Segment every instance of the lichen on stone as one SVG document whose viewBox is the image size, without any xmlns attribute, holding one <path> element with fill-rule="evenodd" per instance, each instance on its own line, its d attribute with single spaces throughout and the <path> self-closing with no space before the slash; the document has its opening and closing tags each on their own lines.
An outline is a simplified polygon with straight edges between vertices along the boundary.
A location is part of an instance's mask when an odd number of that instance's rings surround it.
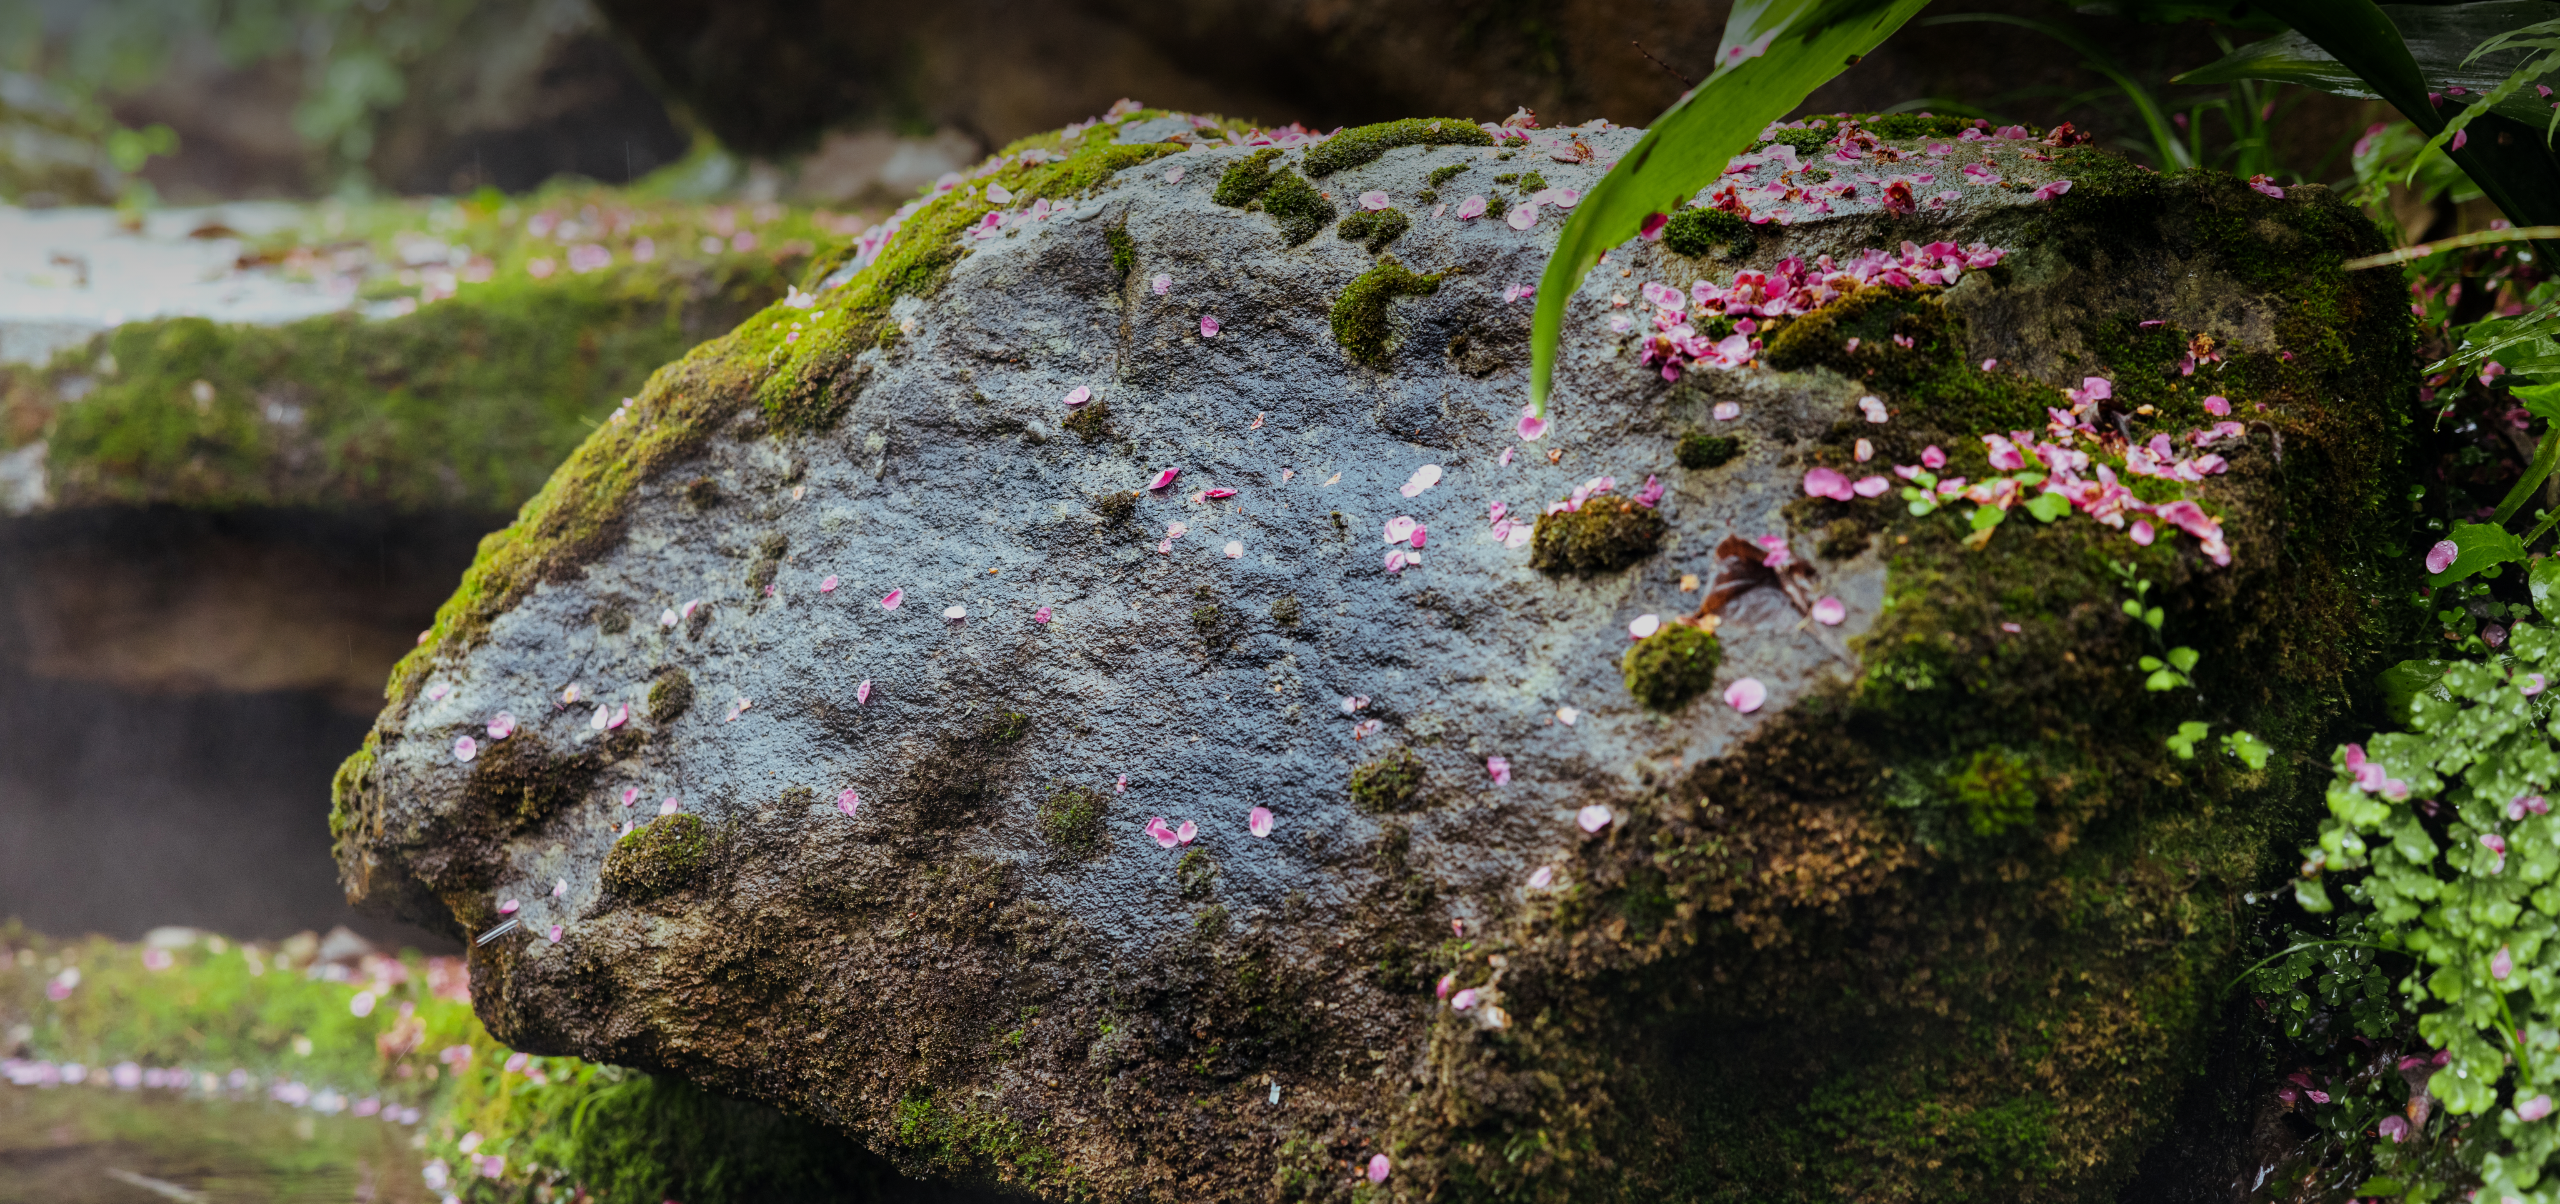
<svg viewBox="0 0 2560 1204">
<path fill-rule="evenodd" d="M 1441 274 L 1419 275 L 1390 255 L 1355 279 L 1334 302 L 1329 319 L 1335 339 L 1354 359 L 1375 365 L 1383 363 L 1391 347 L 1390 302 L 1398 296 L 1429 296 L 1438 290 Z"/>
<path fill-rule="evenodd" d="M 1420 807 L 1426 775 L 1423 763 L 1410 749 L 1400 747 L 1355 769 L 1349 779 L 1348 794 L 1355 808 L 1365 814 L 1392 814 L 1412 811 Z"/>
<path fill-rule="evenodd" d="M 1531 566 L 1544 571 L 1589 574 L 1616 572 L 1656 553 L 1667 527 L 1655 509 L 1621 497 L 1604 495 L 1588 499 L 1578 508 L 1539 515 L 1531 541 Z"/>
<path fill-rule="evenodd" d="M 1646 707 L 1661 712 L 1674 712 L 1711 688 L 1724 651 L 1714 633 L 1683 623 L 1668 623 L 1648 638 L 1637 641 L 1622 658 L 1623 677 L 1630 694 Z"/>
<path fill-rule="evenodd" d="M 602 879 L 604 885 L 634 902 L 651 900 L 691 884 L 710 864 L 712 836 L 699 816 L 681 812 L 650 819 L 616 841 L 603 864 Z"/>
<path fill-rule="evenodd" d="M 1473 123 L 1455 118 L 1421 119 L 1417 117 L 1345 129 L 1308 151 L 1303 162 L 1309 178 L 1322 178 L 1337 171 L 1374 162 L 1392 148 L 1415 145 L 1492 145 L 1493 137 Z"/>
</svg>

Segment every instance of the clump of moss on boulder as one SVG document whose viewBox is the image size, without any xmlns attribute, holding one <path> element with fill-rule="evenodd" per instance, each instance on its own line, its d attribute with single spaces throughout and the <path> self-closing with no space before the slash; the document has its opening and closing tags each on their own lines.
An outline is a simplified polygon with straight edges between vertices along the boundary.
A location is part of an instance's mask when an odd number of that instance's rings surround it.
<svg viewBox="0 0 2560 1204">
<path fill-rule="evenodd" d="M 1372 255 L 1378 253 L 1409 229 L 1410 220 L 1400 209 L 1388 208 L 1381 210 L 1359 210 L 1337 223 L 1337 233 L 1345 241 L 1361 242 Z"/>
<path fill-rule="evenodd" d="M 694 701 L 694 687 L 689 673 L 683 667 L 670 667 L 656 676 L 647 692 L 647 712 L 652 722 L 662 725 L 672 722 L 686 711 Z"/>
<path fill-rule="evenodd" d="M 1636 642 L 1622 658 L 1624 680 L 1631 695 L 1648 708 L 1665 712 L 1676 711 L 1711 687 L 1722 657 L 1721 643 L 1711 631 L 1675 621 L 1660 628 L 1654 635 Z"/>
<path fill-rule="evenodd" d="M 1282 154 L 1275 148 L 1266 148 L 1230 166 L 1212 195 L 1215 203 L 1237 208 L 1260 209 L 1279 221 L 1288 246 L 1304 244 L 1334 220 L 1333 204 L 1285 164 L 1274 171 L 1271 166 Z"/>
<path fill-rule="evenodd" d="M 1619 571 L 1656 553 L 1667 527 L 1655 509 L 1624 498 L 1605 495 L 1587 500 L 1579 508 L 1540 515 L 1531 538 L 1531 567 L 1550 572 L 1593 574 Z"/>
<path fill-rule="evenodd" d="M 703 821 L 696 815 L 682 812 L 655 818 L 621 837 L 608 854 L 602 870 L 602 881 L 610 889 L 633 901 L 650 900 L 692 883 L 709 864 L 712 837 Z"/>
<path fill-rule="evenodd" d="M 1084 442 L 1090 444 L 1108 439 L 1112 432 L 1109 407 L 1107 401 L 1095 400 L 1074 410 L 1062 423 L 1063 428 L 1075 434 Z"/>
<path fill-rule="evenodd" d="M 1493 137 L 1471 121 L 1453 118 L 1420 119 L 1412 118 L 1344 129 L 1307 152 L 1304 163 L 1308 177 L 1321 178 L 1340 170 L 1373 162 L 1393 148 L 1415 145 L 1452 145 L 1489 146 Z"/>
<path fill-rule="evenodd" d="M 1711 435 L 1694 428 L 1682 433 L 1675 446 L 1675 458 L 1683 467 L 1700 470 L 1718 467 L 1730 461 L 1740 454 L 1742 442 L 1737 436 Z"/>
<path fill-rule="evenodd" d="M 1041 835 L 1052 848 L 1069 857 L 1088 858 L 1101 851 L 1110 797 L 1101 791 L 1082 786 L 1061 785 L 1042 803 L 1039 812 Z"/>
<path fill-rule="evenodd" d="M 1383 364 L 1391 345 L 1389 304 L 1395 297 L 1431 295 L 1438 290 L 1441 274 L 1417 275 L 1390 255 L 1355 279 L 1335 301 L 1329 317 L 1335 340 L 1355 359 L 1374 365 Z"/>
<path fill-rule="evenodd" d="M 1732 213 L 1717 209 L 1687 208 L 1674 215 L 1662 231 L 1663 246 L 1678 254 L 1699 259 L 1719 252 L 1726 258 L 1738 259 L 1748 255 L 1757 245 L 1756 235 L 1747 221 Z"/>
<path fill-rule="evenodd" d="M 1348 794 L 1355 807 L 1365 814 L 1392 814 L 1412 811 L 1419 807 L 1426 775 L 1423 763 L 1410 749 L 1399 748 L 1354 770 L 1349 779 Z"/>
</svg>

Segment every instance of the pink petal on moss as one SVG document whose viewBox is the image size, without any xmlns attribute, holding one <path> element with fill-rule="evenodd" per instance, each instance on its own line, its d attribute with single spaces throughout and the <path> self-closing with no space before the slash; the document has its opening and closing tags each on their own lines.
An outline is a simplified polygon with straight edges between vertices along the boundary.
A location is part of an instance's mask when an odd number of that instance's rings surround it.
<svg viewBox="0 0 2560 1204">
<path fill-rule="evenodd" d="M 1525 202 L 1512 208 L 1505 219 L 1509 227 L 1517 231 L 1527 231 L 1536 225 L 1538 218 L 1538 206 L 1533 203 Z"/>
<path fill-rule="evenodd" d="M 1081 406 L 1091 399 L 1091 390 L 1086 386 L 1079 385 L 1065 395 L 1063 400 L 1065 405 L 1071 407 Z"/>
<path fill-rule="evenodd" d="M 1197 834 L 1197 827 L 1193 821 L 1185 820 L 1179 826 L 1175 834 L 1178 842 L 1184 844 L 1192 843 Z"/>
<path fill-rule="evenodd" d="M 884 610 L 897 610 L 901 604 L 903 599 L 903 589 L 894 589 L 880 599 L 880 604 Z"/>
<path fill-rule="evenodd" d="M 1407 554 L 1401 550 L 1392 550 L 1384 554 L 1383 563 L 1383 570 L 1390 574 L 1400 574 L 1407 565 Z"/>
<path fill-rule="evenodd" d="M 1427 541 L 1427 526 L 1417 523 L 1409 538 L 1410 546 L 1417 549 L 1423 548 Z"/>
<path fill-rule="evenodd" d="M 1486 197 L 1480 195 L 1466 197 L 1459 205 L 1454 216 L 1460 220 L 1471 220 L 1482 215 L 1487 207 Z"/>
<path fill-rule="evenodd" d="M 1248 827 L 1251 834 L 1257 838 L 1267 838 L 1273 828 L 1274 816 L 1267 808 L 1256 806 L 1250 810 L 1248 817 Z"/>
<path fill-rule="evenodd" d="M 1119 775 L 1116 783 L 1115 792 L 1125 794 L 1128 789 L 1128 778 L 1126 774 Z"/>
<path fill-rule="evenodd" d="M 2146 520 L 2136 520 L 2130 526 L 2129 537 L 2139 546 L 2148 546 L 2154 542 L 2156 532 L 2152 524 Z"/>
<path fill-rule="evenodd" d="M 567 890 L 565 879 L 556 879 L 554 888 L 551 894 L 553 898 L 565 897 Z"/>
<path fill-rule="evenodd" d="M 1943 450 L 1933 444 L 1924 447 L 1921 457 L 1922 466 L 1933 471 L 1944 466 L 1947 458 Z"/>
<path fill-rule="evenodd" d="M 855 694 L 857 706 L 866 704 L 873 690 L 873 682 L 866 678 L 857 688 Z"/>
<path fill-rule="evenodd" d="M 1382 1184 L 1391 1174 L 1391 1163 L 1386 1154 L 1374 1154 L 1369 1161 L 1366 1172 L 1368 1180 L 1373 1184 Z"/>
<path fill-rule="evenodd" d="M 1409 515 L 1399 515 L 1384 524 L 1382 530 L 1382 544 L 1390 546 L 1409 543 L 1412 533 L 1420 524 Z"/>
<path fill-rule="evenodd" d="M 471 737 L 466 735 L 457 738 L 453 745 L 453 752 L 458 761 L 468 763 L 477 755 L 477 742 Z"/>
<path fill-rule="evenodd" d="M 2230 412 L 2230 404 L 2226 398 L 2218 395 L 2205 397 L 2202 403 L 2204 409 L 2209 413 L 2218 417 L 2227 416 Z"/>
<path fill-rule="evenodd" d="M 1511 463 L 1515 456 L 1517 449 L 1506 447 L 1499 458 L 1498 463 L 1506 467 Z"/>
<path fill-rule="evenodd" d="M 1149 490 L 1161 490 L 1169 487 L 1182 471 L 1180 467 L 1172 467 L 1161 470 L 1146 487 Z"/>
<path fill-rule="evenodd" d="M 1811 608 L 1810 615 L 1818 623 L 1828 626 L 1836 626 L 1843 622 L 1846 616 L 1845 604 L 1836 597 L 1826 596 L 1817 600 Z"/>
<path fill-rule="evenodd" d="M 1244 553 L 1242 542 L 1231 540 L 1226 543 L 1223 550 L 1225 557 L 1230 559 L 1241 558 Z"/>
<path fill-rule="evenodd" d="M 1638 617 L 1629 624 L 1627 629 L 1631 640 L 1641 640 L 1647 638 L 1660 630 L 1662 624 L 1658 614 L 1646 614 Z"/>
<path fill-rule="evenodd" d="M 1452 1009 L 1461 1012 L 1469 1010 L 1475 1006 L 1480 992 L 1473 987 L 1456 991 L 1450 998 L 1449 1002 Z"/>
<path fill-rule="evenodd" d="M 1881 496 L 1890 490 L 1891 486 L 1889 479 L 1881 475 L 1870 475 L 1852 483 L 1851 490 L 1854 494 L 1861 497 L 1872 498 Z"/>
<path fill-rule="evenodd" d="M 1611 810 L 1604 804 L 1595 803 L 1580 808 L 1577 813 L 1576 822 L 1581 829 L 1588 833 L 1596 833 L 1610 824 L 1614 818 Z"/>
<path fill-rule="evenodd" d="M 1749 713 L 1756 711 L 1765 703 L 1767 696 L 1766 686 L 1755 678 L 1744 677 L 1734 682 L 1724 692 L 1724 700 L 1738 712 Z"/>
<path fill-rule="evenodd" d="M 1455 988 L 1457 974 L 1453 971 L 1442 976 L 1435 985 L 1435 997 L 1441 1000 L 1447 1000 Z"/>
<path fill-rule="evenodd" d="M 844 816 L 851 817 L 856 816 L 860 803 L 860 798 L 857 791 L 850 787 L 840 793 L 836 801 L 837 808 Z"/>
</svg>

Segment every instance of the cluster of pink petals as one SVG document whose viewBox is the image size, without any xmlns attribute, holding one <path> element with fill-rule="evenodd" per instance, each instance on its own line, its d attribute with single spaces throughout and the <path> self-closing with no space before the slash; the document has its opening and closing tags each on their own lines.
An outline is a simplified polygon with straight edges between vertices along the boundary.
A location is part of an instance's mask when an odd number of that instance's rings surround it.
<svg viewBox="0 0 2560 1204">
<path fill-rule="evenodd" d="M 1545 514 L 1576 512 L 1593 497 L 1613 493 L 1617 483 L 1614 477 L 1601 476 L 1592 478 L 1575 488 L 1569 497 L 1549 504 L 1546 508 Z M 1658 489 L 1654 493 L 1654 500 L 1658 501 L 1660 495 Z M 1648 488 L 1654 484 L 1653 478 L 1648 477 Z"/>
<path fill-rule="evenodd" d="M 1832 468 L 1819 466 L 1806 472 L 1803 479 L 1803 488 L 1808 496 L 1829 498 L 1838 501 L 1849 501 L 1855 497 L 1879 497 L 1891 488 L 1891 480 L 1879 474 L 1870 474 L 1852 482 L 1847 476 Z"/>
<path fill-rule="evenodd" d="M 601 731 L 618 729 L 629 722 L 629 709 L 627 703 L 617 706 L 599 705 L 591 717 L 589 725 L 592 730 Z"/>
<path fill-rule="evenodd" d="M 514 732 L 518 725 L 517 719 L 511 712 L 501 711 L 487 722 L 486 729 L 490 740 L 504 740 Z"/>
<path fill-rule="evenodd" d="M 2357 788 L 2367 793 L 2379 793 L 2395 801 L 2406 799 L 2410 788 L 2401 780 L 2390 778 L 2380 763 L 2369 760 L 2360 744 L 2351 744 L 2343 747 L 2343 764 L 2352 775 Z"/>
<path fill-rule="evenodd" d="M 1196 824 L 1186 819 L 1176 828 L 1168 825 L 1164 817 L 1156 816 L 1150 819 L 1145 829 L 1146 833 L 1155 839 L 1160 846 L 1169 849 L 1179 845 L 1191 843 L 1197 836 Z"/>
</svg>

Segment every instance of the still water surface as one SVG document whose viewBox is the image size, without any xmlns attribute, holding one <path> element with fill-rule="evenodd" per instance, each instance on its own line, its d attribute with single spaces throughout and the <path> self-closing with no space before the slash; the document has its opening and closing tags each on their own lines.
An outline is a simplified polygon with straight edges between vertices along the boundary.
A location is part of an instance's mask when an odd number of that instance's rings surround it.
<svg viewBox="0 0 2560 1204">
<path fill-rule="evenodd" d="M 411 1147 L 419 1129 L 346 1115 L 323 1115 L 273 1102 L 191 1098 L 90 1087 L 21 1088 L 0 1084 L 0 1204 L 434 1204 L 420 1174 L 425 1155 Z"/>
</svg>

